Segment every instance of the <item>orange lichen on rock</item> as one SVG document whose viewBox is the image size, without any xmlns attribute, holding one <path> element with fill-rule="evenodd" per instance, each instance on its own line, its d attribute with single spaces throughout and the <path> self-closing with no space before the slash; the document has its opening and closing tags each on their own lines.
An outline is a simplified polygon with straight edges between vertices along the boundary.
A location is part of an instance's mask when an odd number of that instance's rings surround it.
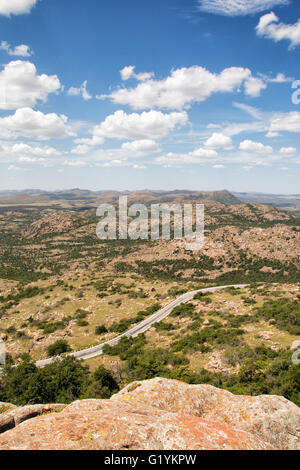
<svg viewBox="0 0 300 470">
<path fill-rule="evenodd" d="M 300 408 L 281 397 L 271 396 L 251 397 L 235 395 L 208 385 L 190 385 L 176 381 L 158 378 L 147 381 L 131 384 L 108 400 L 84 400 L 75 402 L 61 410 L 49 408 L 49 412 L 25 421 L 0 435 L 0 449 L 49 450 L 89 449 L 110 450 L 165 450 L 217 450 L 230 449 L 237 450 L 300 449 Z M 20 413 L 21 409 L 17 408 L 9 413 Z"/>
</svg>

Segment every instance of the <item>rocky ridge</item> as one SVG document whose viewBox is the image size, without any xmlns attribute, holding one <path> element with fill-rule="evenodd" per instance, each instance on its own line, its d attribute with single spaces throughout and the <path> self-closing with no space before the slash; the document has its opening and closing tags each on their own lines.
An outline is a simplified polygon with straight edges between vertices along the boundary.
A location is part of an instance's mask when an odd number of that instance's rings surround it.
<svg viewBox="0 0 300 470">
<path fill-rule="evenodd" d="M 0 412 L 0 449 L 41 450 L 101 449 L 110 450 L 228 450 L 273 450 L 300 449 L 300 408 L 282 397 L 276 396 L 261 396 L 257 397 L 237 396 L 209 385 L 190 385 L 177 381 L 157 378 L 148 381 L 132 383 L 109 400 L 85 400 L 77 401 L 67 406 L 59 405 L 38 405 L 20 408 L 1 403 Z M 13 429 L 6 430 L 8 421 Z"/>
</svg>

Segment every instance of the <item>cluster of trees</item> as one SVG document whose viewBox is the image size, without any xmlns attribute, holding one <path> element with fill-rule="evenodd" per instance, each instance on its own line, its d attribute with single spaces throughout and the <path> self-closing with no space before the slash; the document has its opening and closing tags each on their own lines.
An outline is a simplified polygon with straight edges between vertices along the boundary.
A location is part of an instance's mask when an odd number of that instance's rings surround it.
<svg viewBox="0 0 300 470">
<path fill-rule="evenodd" d="M 68 357 L 60 361 L 55 362 L 42 368 L 38 368 L 27 358 L 19 365 L 15 367 L 11 364 L 4 366 L 0 378 L 0 401 L 4 402 L 13 403 L 20 406 L 37 403 L 69 403 L 77 399 L 94 398 L 108 398 L 119 390 L 118 384 L 113 377 L 110 371 L 101 366 L 92 374 L 87 368 L 73 358 Z"/>
<path fill-rule="evenodd" d="M 279 299 L 273 300 L 267 300 L 262 307 L 255 309 L 255 314 L 258 319 L 262 318 L 267 321 L 274 325 L 279 329 L 287 331 L 291 334 L 296 335 L 300 335 L 300 297 L 298 300 L 294 300 L 283 298 Z"/>
<path fill-rule="evenodd" d="M 73 358 L 68 357 L 39 369 L 31 362 L 29 357 L 23 357 L 23 362 L 14 368 L 11 363 L 4 367 L 0 377 L 0 401 L 23 405 L 35 403 L 69 403 L 77 399 L 92 398 L 108 398 L 126 384 L 136 380 L 144 380 L 159 376 L 184 381 L 191 384 L 199 384 L 204 383 L 225 389 L 237 394 L 255 395 L 266 394 L 281 395 L 300 406 L 300 366 L 292 364 L 290 351 L 286 350 L 276 351 L 264 346 L 252 348 L 242 342 L 234 346 L 239 330 L 228 330 L 226 334 L 219 328 L 215 336 L 212 328 L 206 328 L 205 341 L 197 344 L 194 336 L 188 337 L 194 341 L 186 345 L 176 341 L 171 349 L 157 348 L 150 348 L 143 334 L 134 339 L 125 337 L 114 347 L 105 346 L 103 353 L 110 356 L 118 356 L 122 362 L 117 381 L 110 371 L 101 366 L 94 373 Z M 240 365 L 239 373 L 233 374 L 211 373 L 204 369 L 194 373 L 190 368 L 190 362 L 186 351 L 192 349 L 203 350 L 208 349 L 207 340 L 217 344 L 220 340 L 224 343 L 225 351 L 222 358 L 231 366 Z M 57 343 L 55 353 L 66 351 L 59 351 Z M 185 344 L 188 338 L 184 338 Z"/>
</svg>

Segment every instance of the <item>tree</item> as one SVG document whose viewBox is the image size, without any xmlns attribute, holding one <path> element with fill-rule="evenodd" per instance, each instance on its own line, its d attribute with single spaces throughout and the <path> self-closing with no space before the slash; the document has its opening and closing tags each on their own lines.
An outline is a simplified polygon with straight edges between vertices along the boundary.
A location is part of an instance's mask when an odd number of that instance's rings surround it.
<svg viewBox="0 0 300 470">
<path fill-rule="evenodd" d="M 84 394 L 83 398 L 92 398 L 109 399 L 113 393 L 116 393 L 120 390 L 117 383 L 109 370 L 105 369 L 103 366 L 99 366 L 95 372 L 94 371 L 93 377 L 87 389 Z"/>
<path fill-rule="evenodd" d="M 47 350 L 48 356 L 52 357 L 60 355 L 71 351 L 71 348 L 67 342 L 68 341 L 63 340 L 59 340 L 57 341 L 51 345 L 48 346 Z"/>
</svg>

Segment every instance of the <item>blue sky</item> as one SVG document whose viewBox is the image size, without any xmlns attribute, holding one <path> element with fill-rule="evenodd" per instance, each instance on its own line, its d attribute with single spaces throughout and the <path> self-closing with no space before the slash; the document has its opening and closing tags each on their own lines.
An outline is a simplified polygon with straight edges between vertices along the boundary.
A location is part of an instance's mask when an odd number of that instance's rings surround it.
<svg viewBox="0 0 300 470">
<path fill-rule="evenodd" d="M 88 189 L 174 189 L 255 191 L 272 193 L 299 193 L 300 147 L 300 81 L 299 61 L 300 43 L 300 6 L 297 0 L 143 0 L 0 0 L 0 190 L 29 188 L 58 189 L 77 187 Z"/>
</svg>

